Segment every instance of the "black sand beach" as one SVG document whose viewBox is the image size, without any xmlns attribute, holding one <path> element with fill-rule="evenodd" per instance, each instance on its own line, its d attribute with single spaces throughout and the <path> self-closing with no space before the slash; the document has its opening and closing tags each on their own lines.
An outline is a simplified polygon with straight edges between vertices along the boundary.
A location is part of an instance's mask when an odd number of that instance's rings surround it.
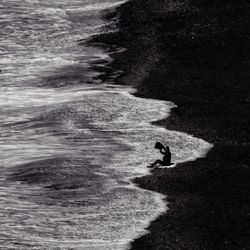
<svg viewBox="0 0 250 250">
<path fill-rule="evenodd" d="M 111 34 L 94 37 L 89 43 L 104 46 L 111 51 L 118 47 L 126 48 L 125 52 L 112 54 L 114 60 L 107 69 L 98 69 L 103 71 L 102 80 L 111 79 L 117 70 L 122 70 L 122 75 L 115 81 L 121 84 L 137 86 L 137 95 L 146 98 L 154 98 L 172 101 L 179 106 L 172 111 L 171 116 L 165 120 L 155 122 L 158 126 L 163 126 L 170 130 L 182 131 L 213 143 L 214 147 L 204 159 L 177 165 L 174 169 L 152 169 L 152 175 L 133 180 L 141 187 L 166 194 L 169 205 L 169 210 L 150 225 L 148 234 L 134 241 L 131 249 L 250 249 L 250 208 L 249 123 L 250 98 L 249 83 L 249 54 L 250 22 L 249 11 L 250 3 L 244 0 L 234 1 L 203 1 L 131 0 L 114 12 L 105 14 L 107 18 L 111 19 L 120 16 L 119 31 Z"/>
</svg>

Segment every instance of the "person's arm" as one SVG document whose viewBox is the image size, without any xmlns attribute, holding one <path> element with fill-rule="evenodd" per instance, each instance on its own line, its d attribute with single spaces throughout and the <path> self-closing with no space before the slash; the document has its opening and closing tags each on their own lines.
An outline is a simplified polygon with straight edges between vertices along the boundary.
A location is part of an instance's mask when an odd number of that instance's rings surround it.
<svg viewBox="0 0 250 250">
<path fill-rule="evenodd" d="M 160 149 L 160 153 L 164 155 L 165 155 L 167 151 L 166 151 L 165 147 L 164 147 Z M 164 152 L 163 150 L 164 148 Z"/>
</svg>

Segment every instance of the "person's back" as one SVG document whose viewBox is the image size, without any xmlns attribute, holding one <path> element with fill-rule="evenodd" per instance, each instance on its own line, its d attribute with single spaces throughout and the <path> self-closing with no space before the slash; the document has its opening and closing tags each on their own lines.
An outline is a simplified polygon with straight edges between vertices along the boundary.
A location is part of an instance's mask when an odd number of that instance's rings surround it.
<svg viewBox="0 0 250 250">
<path fill-rule="evenodd" d="M 171 163 L 171 153 L 168 146 L 165 148 L 164 158 L 163 156 L 163 161 L 164 165 L 170 165 Z"/>
</svg>

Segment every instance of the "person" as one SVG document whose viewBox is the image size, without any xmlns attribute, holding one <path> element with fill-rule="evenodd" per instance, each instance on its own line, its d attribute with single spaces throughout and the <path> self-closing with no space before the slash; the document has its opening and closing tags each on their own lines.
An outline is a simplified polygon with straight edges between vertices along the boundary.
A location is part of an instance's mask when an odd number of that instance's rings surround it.
<svg viewBox="0 0 250 250">
<path fill-rule="evenodd" d="M 158 164 L 162 165 L 163 166 L 170 166 L 171 164 L 171 154 L 169 146 L 165 147 L 161 144 L 162 143 L 157 142 L 155 148 L 159 149 L 160 153 L 164 155 L 163 158 L 163 160 L 157 160 L 148 166 L 150 168 L 152 168 Z"/>
</svg>

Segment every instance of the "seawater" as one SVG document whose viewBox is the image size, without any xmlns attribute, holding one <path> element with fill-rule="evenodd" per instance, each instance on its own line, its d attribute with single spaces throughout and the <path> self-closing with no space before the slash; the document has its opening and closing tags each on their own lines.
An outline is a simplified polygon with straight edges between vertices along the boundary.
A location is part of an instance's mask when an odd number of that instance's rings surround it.
<svg viewBox="0 0 250 250">
<path fill-rule="evenodd" d="M 80 45 L 77 41 L 88 38 L 94 34 L 113 31 L 116 23 L 107 23 L 101 17 L 103 12 L 122 3 L 121 1 L 75 0 L 42 0 L 2 1 L 0 3 L 1 18 L 0 23 L 0 55 L 0 131 L 0 210 L 1 224 L 0 249 L 127 249 L 132 239 L 144 234 L 148 223 L 168 208 L 162 195 L 136 187 L 131 181 L 135 177 L 150 173 L 145 166 L 161 156 L 153 149 L 155 141 L 160 141 L 170 146 L 173 156 L 173 162 L 182 162 L 204 156 L 211 146 L 206 142 L 183 133 L 176 132 L 153 126 L 150 122 L 164 118 L 169 115 L 174 103 L 133 97 L 134 89 L 126 86 L 119 86 L 108 83 L 100 84 L 97 77 L 99 73 L 94 71 L 91 65 L 99 60 L 103 60 L 103 68 L 111 60 L 106 50 Z"/>
</svg>

